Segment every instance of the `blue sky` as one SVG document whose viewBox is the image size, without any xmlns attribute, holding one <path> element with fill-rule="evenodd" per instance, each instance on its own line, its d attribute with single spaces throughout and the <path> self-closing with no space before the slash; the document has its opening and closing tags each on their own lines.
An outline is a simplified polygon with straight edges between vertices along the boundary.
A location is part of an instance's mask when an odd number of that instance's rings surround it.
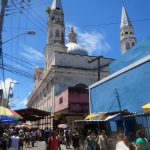
<svg viewBox="0 0 150 150">
<path fill-rule="evenodd" d="M 120 45 L 120 27 L 122 0 L 62 0 L 63 9 L 64 9 L 66 29 L 66 34 L 68 33 L 70 25 L 74 25 L 78 36 L 78 43 L 85 47 L 88 51 L 90 55 L 102 55 L 108 57 L 114 58 L 118 58 L 121 54 Z M 19 0 L 13 2 L 15 3 L 9 3 L 7 14 L 12 14 L 5 17 L 4 27 L 3 34 L 3 42 L 15 36 L 31 30 L 35 31 L 36 33 L 34 36 L 28 35 L 21 36 L 3 45 L 3 52 L 9 55 L 4 55 L 4 63 L 12 67 L 20 69 L 28 73 L 28 75 L 33 74 L 35 66 L 43 66 L 44 59 L 43 54 L 47 38 L 47 24 L 48 16 L 45 11 L 46 7 L 51 5 L 51 0 L 32 0 L 29 6 L 26 0 L 24 4 L 19 4 Z M 124 3 L 129 16 L 133 24 L 135 32 L 138 42 L 150 34 L 150 0 L 124 0 Z M 9 86 L 10 81 L 15 81 L 20 84 L 13 85 L 12 83 L 14 96 L 12 100 L 15 105 L 14 109 L 22 108 L 26 105 L 26 100 L 33 87 L 33 78 L 29 77 L 28 78 L 6 71 L 5 72 L 7 92 Z M 11 60 L 13 56 L 21 60 L 15 59 Z M 146 20 L 144 21 L 135 21 L 137 20 Z M 2 81 L 2 74 L 1 79 Z"/>
</svg>

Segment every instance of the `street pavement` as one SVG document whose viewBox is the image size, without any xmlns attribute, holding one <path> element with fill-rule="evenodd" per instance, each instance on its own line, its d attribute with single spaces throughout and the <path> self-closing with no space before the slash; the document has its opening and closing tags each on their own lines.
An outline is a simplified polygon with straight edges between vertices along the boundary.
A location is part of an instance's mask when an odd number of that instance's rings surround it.
<svg viewBox="0 0 150 150">
<path fill-rule="evenodd" d="M 26 148 L 24 144 L 24 146 L 23 150 L 46 150 L 46 146 L 44 141 L 40 142 L 35 142 L 35 146 L 33 147 L 32 148 L 30 144 L 30 146 Z M 61 145 L 61 150 L 74 150 L 72 149 L 66 149 L 65 145 Z"/>
</svg>

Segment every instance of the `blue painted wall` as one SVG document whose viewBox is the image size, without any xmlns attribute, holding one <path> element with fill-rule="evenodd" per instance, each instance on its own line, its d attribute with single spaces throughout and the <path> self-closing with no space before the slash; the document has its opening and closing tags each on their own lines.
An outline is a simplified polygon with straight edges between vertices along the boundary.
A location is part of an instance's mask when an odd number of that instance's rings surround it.
<svg viewBox="0 0 150 150">
<path fill-rule="evenodd" d="M 90 89 L 90 99 L 91 113 L 95 112 L 99 112 L 118 111 L 119 107 L 116 96 L 115 89 L 117 89 L 122 108 L 122 109 L 126 109 L 133 112 L 143 112 L 141 108 L 141 106 L 150 102 L 150 62 L 146 62 L 146 63 L 139 66 L 114 78 L 95 87 Z"/>
<path fill-rule="evenodd" d="M 119 57 L 119 58 L 110 64 L 109 69 L 109 70 L 111 74 L 129 65 L 129 64 L 133 64 L 131 63 L 135 62 L 140 59 L 150 54 L 150 36 L 146 38 L 141 42 L 127 52 Z"/>
</svg>

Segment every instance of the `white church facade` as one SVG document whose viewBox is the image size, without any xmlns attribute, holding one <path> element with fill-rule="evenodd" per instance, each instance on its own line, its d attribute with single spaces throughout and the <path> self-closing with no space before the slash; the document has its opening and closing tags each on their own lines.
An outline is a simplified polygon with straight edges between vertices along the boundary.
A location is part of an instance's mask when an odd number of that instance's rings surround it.
<svg viewBox="0 0 150 150">
<path fill-rule="evenodd" d="M 68 35 L 68 42 L 66 45 L 64 38 L 65 34 L 65 30 L 64 15 L 61 0 L 53 0 L 51 7 L 49 10 L 48 33 L 48 37 L 47 42 L 44 53 L 45 53 L 44 68 L 35 68 L 35 75 L 34 88 L 31 94 L 28 99 L 27 107 L 32 107 L 34 108 L 51 112 L 51 116 L 52 118 L 40 120 L 35 123 L 39 127 L 43 127 L 47 126 L 52 127 L 53 125 L 53 119 L 55 112 L 55 97 L 59 95 L 61 92 L 69 87 L 74 87 L 79 84 L 83 84 L 87 86 L 87 87 L 99 80 L 104 78 L 109 75 L 108 65 L 114 60 L 109 58 L 93 56 L 89 56 L 86 50 L 81 46 L 77 43 L 76 34 L 73 27 Z M 122 33 L 126 32 L 125 29 L 131 32 L 133 28 L 132 28 L 131 24 L 127 24 L 128 27 L 125 27 L 125 24 L 122 24 L 121 31 L 121 46 L 128 42 L 130 45 L 130 40 L 132 44 L 136 42 L 134 35 L 130 35 L 129 42 L 126 39 L 126 34 L 122 36 Z M 123 14 L 124 16 L 125 23 L 129 21 L 125 17 L 127 17 L 126 10 Z M 123 54 L 127 49 L 122 47 Z"/>
</svg>

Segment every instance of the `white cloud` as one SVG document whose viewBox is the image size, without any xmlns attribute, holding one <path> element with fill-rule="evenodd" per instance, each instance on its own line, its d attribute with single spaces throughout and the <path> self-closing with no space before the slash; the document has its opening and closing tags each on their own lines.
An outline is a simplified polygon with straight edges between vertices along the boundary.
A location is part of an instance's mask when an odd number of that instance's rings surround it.
<svg viewBox="0 0 150 150">
<path fill-rule="evenodd" d="M 103 52 L 104 53 L 111 49 L 111 47 L 107 41 L 104 35 L 104 33 L 99 32 L 92 30 L 94 31 L 84 31 L 80 28 L 76 26 L 74 26 L 75 31 L 77 34 L 77 38 L 78 44 L 79 44 L 85 48 L 88 52 L 90 54 L 98 53 L 100 56 Z M 67 25 L 67 27 L 70 27 L 70 25 Z M 67 40 L 68 42 L 68 39 Z"/>
<path fill-rule="evenodd" d="M 25 107 L 27 104 L 27 98 L 26 98 L 23 100 L 19 101 L 17 105 L 20 105 Z"/>
<path fill-rule="evenodd" d="M 12 104 L 15 108 L 16 109 L 26 108 L 27 102 L 27 98 L 26 98 L 22 100 L 14 100 Z"/>
<path fill-rule="evenodd" d="M 16 83 L 18 82 L 15 80 L 13 80 L 9 78 L 5 79 L 5 85 L 3 81 L 0 81 L 0 89 L 3 89 L 5 99 L 6 98 L 8 97 L 9 90 L 11 86 L 12 90 L 15 86 L 15 82 Z M 10 92 L 12 92 L 11 90 Z"/>
<path fill-rule="evenodd" d="M 22 46 L 24 50 L 25 51 L 21 52 L 21 55 L 28 59 L 29 60 L 34 61 L 32 60 L 36 61 L 40 61 L 44 59 L 44 55 L 42 53 L 31 47 L 26 45 L 22 45 Z"/>
</svg>

